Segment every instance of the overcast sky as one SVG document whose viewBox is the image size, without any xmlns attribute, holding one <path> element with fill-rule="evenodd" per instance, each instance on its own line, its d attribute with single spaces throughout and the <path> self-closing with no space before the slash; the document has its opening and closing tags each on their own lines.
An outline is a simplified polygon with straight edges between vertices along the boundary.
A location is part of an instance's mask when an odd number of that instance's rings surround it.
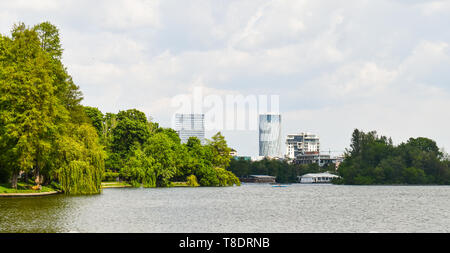
<svg viewBox="0 0 450 253">
<path fill-rule="evenodd" d="M 436 140 L 439 146 L 450 150 L 450 1 L 392 0 L 303 1 L 231 0 L 107 0 L 91 1 L 69 0 L 0 0 L 0 33 L 8 35 L 13 24 L 21 21 L 30 26 L 48 20 L 60 29 L 64 51 L 63 60 L 73 78 L 84 94 L 84 104 L 97 107 L 105 113 L 134 108 L 141 110 L 164 126 L 171 127 L 171 115 L 177 108 L 171 108 L 171 99 L 178 94 L 190 94 L 195 86 L 203 86 L 207 94 L 279 95 L 283 124 L 283 134 L 307 131 L 318 134 L 321 138 L 322 150 L 342 151 L 348 147 L 353 129 L 376 130 L 381 134 L 391 136 L 397 145 L 411 137 L 425 136 Z M 227 141 L 242 155 L 258 155 L 258 131 L 224 131 Z"/>
</svg>

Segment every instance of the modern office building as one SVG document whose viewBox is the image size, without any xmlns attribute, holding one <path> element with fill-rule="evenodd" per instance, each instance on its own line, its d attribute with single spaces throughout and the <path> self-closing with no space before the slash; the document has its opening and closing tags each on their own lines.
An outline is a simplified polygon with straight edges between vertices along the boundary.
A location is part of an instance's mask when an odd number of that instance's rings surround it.
<svg viewBox="0 0 450 253">
<path fill-rule="evenodd" d="M 186 143 L 190 137 L 196 137 L 200 140 L 202 144 L 205 144 L 205 128 L 204 123 L 205 119 L 204 114 L 176 114 L 175 116 L 174 129 L 178 134 L 180 138 L 182 143 Z"/>
<path fill-rule="evenodd" d="M 299 134 L 288 134 L 286 141 L 286 157 L 291 159 L 295 159 L 298 155 L 313 154 L 320 154 L 320 139 L 317 135 L 309 133 L 301 133 Z"/>
<path fill-rule="evenodd" d="M 264 114 L 259 116 L 259 155 L 266 157 L 280 157 L 281 149 L 281 115 L 277 114 Z"/>
</svg>

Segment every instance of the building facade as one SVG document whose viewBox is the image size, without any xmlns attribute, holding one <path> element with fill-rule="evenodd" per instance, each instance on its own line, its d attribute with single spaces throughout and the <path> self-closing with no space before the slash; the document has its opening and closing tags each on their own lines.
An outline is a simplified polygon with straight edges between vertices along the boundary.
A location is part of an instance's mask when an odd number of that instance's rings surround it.
<svg viewBox="0 0 450 253">
<path fill-rule="evenodd" d="M 340 178 L 339 176 L 332 174 L 328 173 L 314 173 L 308 174 L 301 176 L 298 177 L 298 181 L 301 183 L 331 183 L 332 180 L 336 178 Z"/>
<path fill-rule="evenodd" d="M 259 155 L 265 157 L 280 157 L 281 149 L 281 115 L 277 114 L 264 114 L 259 116 Z"/>
<path fill-rule="evenodd" d="M 174 129 L 178 134 L 181 140 L 181 143 L 186 143 L 190 137 L 196 137 L 200 140 L 202 144 L 205 144 L 205 127 L 204 123 L 205 119 L 204 114 L 176 114 L 175 116 Z"/>
<path fill-rule="evenodd" d="M 300 154 L 292 161 L 296 164 L 305 165 L 316 163 L 317 164 L 321 167 L 333 164 L 335 165 L 335 169 L 337 170 L 339 166 L 342 162 L 344 158 L 342 157 L 331 157 L 330 155 L 320 154 Z"/>
<path fill-rule="evenodd" d="M 320 154 L 320 139 L 317 135 L 309 133 L 301 133 L 299 134 L 288 134 L 286 141 L 286 157 L 291 159 L 295 159 L 298 155 L 313 154 Z"/>
</svg>

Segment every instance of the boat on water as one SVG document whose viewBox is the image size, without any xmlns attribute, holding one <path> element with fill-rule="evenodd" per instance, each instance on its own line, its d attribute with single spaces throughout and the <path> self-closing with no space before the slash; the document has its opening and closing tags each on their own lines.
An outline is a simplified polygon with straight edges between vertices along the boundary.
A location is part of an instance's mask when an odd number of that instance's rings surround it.
<svg viewBox="0 0 450 253">
<path fill-rule="evenodd" d="M 272 187 L 289 187 L 286 185 L 282 185 L 278 184 L 280 185 L 272 185 Z"/>
</svg>

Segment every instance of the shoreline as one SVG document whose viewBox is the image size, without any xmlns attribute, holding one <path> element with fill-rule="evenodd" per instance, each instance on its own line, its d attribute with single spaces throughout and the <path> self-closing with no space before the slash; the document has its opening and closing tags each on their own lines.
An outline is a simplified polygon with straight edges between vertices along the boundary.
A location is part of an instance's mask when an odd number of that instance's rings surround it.
<svg viewBox="0 0 450 253">
<path fill-rule="evenodd" d="M 131 188 L 132 186 L 126 183 L 122 182 L 102 182 L 101 185 L 101 189 L 114 188 Z"/>
<path fill-rule="evenodd" d="M 34 197 L 45 196 L 54 195 L 62 193 L 63 192 L 57 191 L 50 191 L 52 192 L 47 192 L 29 193 L 0 193 L 0 198 L 6 198 L 11 197 L 9 198 L 18 197 Z"/>
</svg>

